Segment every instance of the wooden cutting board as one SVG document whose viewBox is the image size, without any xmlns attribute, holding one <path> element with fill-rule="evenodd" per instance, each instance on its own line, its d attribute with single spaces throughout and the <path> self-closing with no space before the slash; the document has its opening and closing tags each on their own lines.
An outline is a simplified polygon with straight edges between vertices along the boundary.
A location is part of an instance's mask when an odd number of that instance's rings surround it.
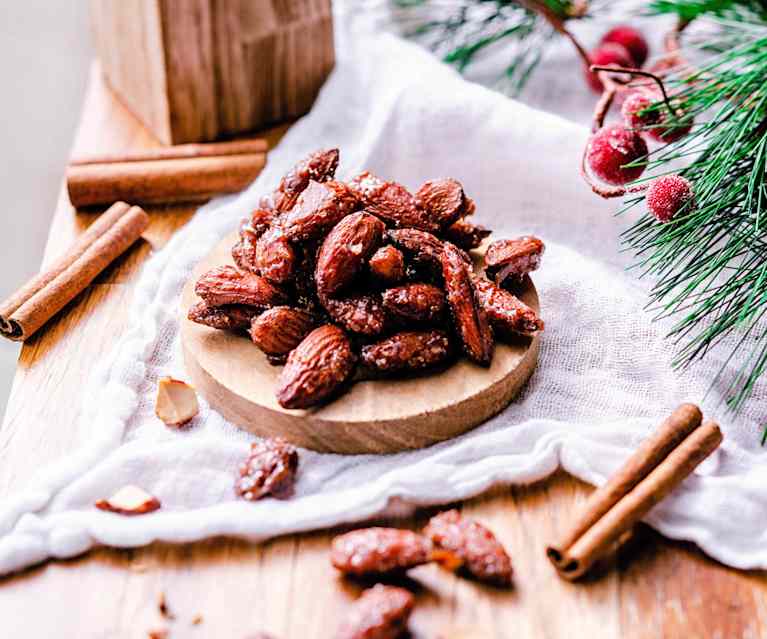
<svg viewBox="0 0 767 639">
<path fill-rule="evenodd" d="M 281 368 L 270 365 L 262 352 L 245 337 L 193 323 L 186 318 L 187 311 L 197 300 L 193 285 L 201 274 L 216 266 L 233 263 L 229 251 L 237 239 L 234 232 L 222 241 L 197 267 L 183 291 L 180 313 L 181 336 L 187 372 L 197 389 L 213 408 L 239 427 L 261 436 L 281 436 L 299 446 L 318 451 L 350 454 L 365 453 L 388 453 L 424 447 L 459 435 L 477 426 L 506 407 L 531 375 L 537 362 L 540 338 L 521 338 L 513 344 L 498 344 L 490 369 L 481 368 L 462 359 L 446 370 L 423 377 L 358 382 L 346 393 L 327 405 L 307 410 L 288 410 L 278 406 L 274 391 Z M 530 279 L 520 298 L 538 312 L 539 302 L 536 290 Z"/>
</svg>

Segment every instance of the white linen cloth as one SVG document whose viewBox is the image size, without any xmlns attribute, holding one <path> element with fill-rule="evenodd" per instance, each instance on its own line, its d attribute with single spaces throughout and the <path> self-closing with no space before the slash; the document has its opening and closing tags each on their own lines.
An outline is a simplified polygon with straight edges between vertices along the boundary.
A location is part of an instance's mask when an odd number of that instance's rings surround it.
<svg viewBox="0 0 767 639">
<path fill-rule="evenodd" d="M 311 113 L 294 126 L 269 158 L 269 165 L 253 186 L 237 197 L 219 199 L 202 208 L 146 266 L 135 291 L 129 327 L 106 362 L 83 389 L 86 410 L 81 423 L 92 444 L 58 463 L 20 495 L 5 499 L 0 508 L 0 573 L 7 573 L 49 558 L 72 557 L 96 545 L 135 547 L 156 541 L 187 542 L 215 535 L 235 535 L 254 540 L 369 518 L 377 514 L 471 497 L 497 483 L 530 482 L 546 477 L 560 467 L 585 481 L 600 485 L 627 457 L 644 437 L 681 401 L 701 401 L 721 360 L 716 355 L 681 374 L 673 373 L 663 327 L 645 314 L 646 286 L 624 272 L 617 236 L 627 221 L 613 217 L 614 205 L 594 197 L 578 175 L 578 162 L 588 129 L 515 102 L 463 79 L 416 46 L 389 35 L 340 35 L 338 64 Z M 535 232 L 549 246 L 535 279 L 546 324 L 538 367 L 520 397 L 494 419 L 462 437 L 423 450 L 387 456 L 336 456 L 303 451 L 296 494 L 290 501 L 265 499 L 254 504 L 234 498 L 233 473 L 252 440 L 202 402 L 201 414 L 181 433 L 165 427 L 153 414 L 156 380 L 165 374 L 185 378 L 179 347 L 177 317 L 180 292 L 192 269 L 297 159 L 316 147 L 340 146 L 342 179 L 364 167 L 414 188 L 430 177 L 455 176 L 477 202 L 477 220 L 492 227 L 500 237 Z M 647 522 L 669 537 L 694 541 L 713 558 L 740 568 L 767 568 L 767 468 L 759 440 L 765 393 L 763 383 L 738 419 L 721 416 L 726 444 L 648 517 Z M 96 510 L 92 504 L 128 483 L 138 484 L 162 500 L 162 510 L 130 519 Z M 707 412 L 724 415 L 714 391 L 706 402 Z"/>
</svg>

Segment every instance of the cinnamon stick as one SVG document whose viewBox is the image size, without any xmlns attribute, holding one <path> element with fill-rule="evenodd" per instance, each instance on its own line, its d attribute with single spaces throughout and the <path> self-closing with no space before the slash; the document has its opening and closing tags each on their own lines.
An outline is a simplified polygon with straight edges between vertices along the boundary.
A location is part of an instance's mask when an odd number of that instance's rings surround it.
<svg viewBox="0 0 767 639">
<path fill-rule="evenodd" d="M 265 166 L 267 145 L 265 140 L 244 140 L 239 141 L 203 144 L 187 144 L 119 155 L 92 156 L 73 160 L 67 170 L 67 185 L 71 203 L 76 207 L 84 207 L 124 200 L 146 204 L 193 202 L 204 201 L 217 194 L 237 192 L 249 185 Z"/>
<path fill-rule="evenodd" d="M 118 201 L 84 232 L 73 245 L 48 268 L 36 276 L 0 305 L 0 334 L 12 340 L 23 341 L 32 335 L 68 303 L 81 292 L 115 259 L 124 252 L 138 239 L 149 224 L 149 218 L 141 208 Z"/>
<path fill-rule="evenodd" d="M 700 426 L 702 416 L 698 408 L 689 403 L 681 406 L 663 422 L 655 434 L 646 440 L 615 476 L 589 498 L 582 514 L 564 536 L 560 543 L 547 547 L 547 555 L 562 576 L 570 580 L 580 577 L 647 513 L 691 473 L 699 463 L 714 451 L 722 441 L 722 433 L 713 421 Z"/>
</svg>

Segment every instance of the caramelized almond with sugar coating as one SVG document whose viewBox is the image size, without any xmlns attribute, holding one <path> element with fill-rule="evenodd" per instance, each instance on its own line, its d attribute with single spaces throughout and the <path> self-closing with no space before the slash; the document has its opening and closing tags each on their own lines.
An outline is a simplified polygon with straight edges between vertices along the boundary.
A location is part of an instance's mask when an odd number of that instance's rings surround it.
<svg viewBox="0 0 767 639">
<path fill-rule="evenodd" d="M 253 273 L 239 271 L 233 266 L 225 265 L 210 270 L 201 277 L 196 284 L 195 291 L 208 305 L 216 307 L 225 305 L 236 304 L 263 307 L 268 307 L 287 303 L 287 295 L 265 279 Z"/>
<path fill-rule="evenodd" d="M 238 467 L 238 475 L 235 485 L 235 491 L 237 495 L 248 501 L 255 501 L 269 495 L 277 497 L 286 497 L 292 494 L 299 462 L 298 452 L 296 448 L 281 438 L 268 438 L 252 443 L 248 458 Z"/>
<path fill-rule="evenodd" d="M 432 232 L 436 232 L 440 228 L 436 222 L 431 220 L 428 212 L 417 207 L 415 197 L 402 185 L 396 182 L 385 181 L 368 172 L 364 172 L 352 179 L 349 183 L 350 188 L 356 193 L 368 212 L 382 219 L 388 226 L 396 228 L 414 228 Z"/>
<path fill-rule="evenodd" d="M 325 182 L 333 178 L 339 162 L 339 149 L 326 149 L 314 152 L 296 164 L 282 179 L 278 188 L 272 198 L 274 208 L 279 212 L 286 212 L 292 209 L 301 193 L 308 187 L 310 181 Z"/>
<path fill-rule="evenodd" d="M 319 294 L 333 296 L 351 284 L 364 265 L 380 244 L 385 228 L 383 222 L 374 216 L 364 212 L 358 212 L 347 216 L 338 223 L 326 237 L 319 252 L 315 274 L 316 285 Z"/>
<path fill-rule="evenodd" d="M 332 542 L 331 555 L 331 564 L 342 573 L 358 576 L 377 576 L 401 573 L 411 568 L 427 563 L 431 560 L 432 544 L 427 538 L 408 530 L 378 527 L 374 527 L 352 531 L 334 538 Z"/>
<path fill-rule="evenodd" d="M 286 235 L 292 242 L 303 242 L 319 239 L 331 229 L 342 219 L 353 211 L 357 204 L 357 199 L 352 190 L 345 184 L 338 182 L 330 182 L 322 183 L 311 181 L 307 187 L 300 195 L 295 205 L 282 219 L 282 224 Z"/>
<path fill-rule="evenodd" d="M 463 350 L 469 359 L 480 365 L 489 366 L 493 355 L 494 341 L 487 315 L 478 302 L 472 283 L 470 269 L 458 249 L 450 243 L 446 243 L 442 257 L 443 274 L 447 296 L 457 335 L 460 338 Z"/>
<path fill-rule="evenodd" d="M 526 236 L 514 239 L 498 240 L 489 245 L 485 257 L 486 272 L 489 278 L 493 279 L 498 286 L 502 286 L 521 282 L 525 275 L 538 268 L 545 249 L 544 243 L 539 239 L 533 236 Z"/>
<path fill-rule="evenodd" d="M 307 408 L 326 400 L 342 387 L 352 374 L 356 359 L 349 339 L 343 330 L 334 325 L 325 325 L 312 331 L 290 354 L 277 383 L 277 399 L 282 407 L 292 409 Z"/>
<path fill-rule="evenodd" d="M 294 278 L 297 259 L 295 250 L 282 230 L 279 226 L 273 226 L 259 238 L 256 245 L 256 266 L 259 274 L 270 281 L 278 285 L 286 284 Z"/>
<path fill-rule="evenodd" d="M 268 310 L 253 320 L 250 332 L 252 341 L 266 354 L 273 357 L 286 355 L 300 344 L 316 325 L 316 318 L 307 311 L 286 306 L 280 306 Z"/>
<path fill-rule="evenodd" d="M 420 332 L 412 331 L 405 331 L 397 333 L 378 342 L 364 346 L 361 352 L 361 360 L 367 368 L 382 373 L 389 373 L 405 371 L 417 371 L 442 365 L 449 359 L 451 352 L 448 335 L 443 331 L 433 330 Z"/>
<path fill-rule="evenodd" d="M 321 297 L 321 301 L 332 320 L 342 326 L 350 332 L 368 336 L 380 335 L 384 331 L 386 324 L 386 315 L 378 296 L 362 294 L 339 299 Z"/>
<path fill-rule="evenodd" d="M 444 292 L 439 288 L 429 284 L 414 283 L 392 288 L 382 292 L 383 308 L 391 318 L 403 322 L 438 323 L 443 319 L 446 302 Z"/>
<path fill-rule="evenodd" d="M 510 557 L 491 531 L 478 522 L 462 517 L 457 510 L 449 510 L 432 518 L 424 531 L 424 535 L 431 539 L 437 549 L 445 550 L 459 560 L 449 562 L 451 566 L 468 574 L 481 581 L 508 588 L 511 583 L 513 570 Z"/>
<path fill-rule="evenodd" d="M 264 310 L 260 307 L 240 305 L 228 305 L 217 307 L 208 306 L 204 301 L 200 301 L 191 307 L 187 315 L 188 319 L 196 323 L 221 330 L 239 331 L 248 330 L 254 317 Z"/>
<path fill-rule="evenodd" d="M 378 249 L 369 260 L 369 268 L 371 273 L 376 280 L 384 284 L 395 284 L 401 281 L 405 275 L 405 261 L 402 252 L 392 246 L 385 246 Z"/>
<path fill-rule="evenodd" d="M 439 228 L 443 229 L 450 226 L 466 213 L 467 200 L 462 185 L 456 180 L 452 178 L 443 178 L 425 182 L 416 193 L 416 203 L 419 208 L 424 210 L 428 213 L 429 217 Z"/>
<path fill-rule="evenodd" d="M 377 584 L 372 588 L 366 590 L 362 595 L 351 607 L 336 634 L 336 639 L 398 639 L 406 633 L 409 618 L 414 606 L 414 596 L 403 588 L 381 584 Z"/>
<path fill-rule="evenodd" d="M 475 275 L 473 281 L 479 303 L 486 313 L 494 329 L 502 335 L 518 334 L 530 336 L 544 330 L 544 323 L 533 309 L 528 306 L 511 293 L 497 286 L 487 279 Z"/>
<path fill-rule="evenodd" d="M 463 219 L 460 219 L 446 229 L 444 235 L 447 240 L 461 248 L 468 251 L 479 247 L 484 239 L 490 235 L 492 231 L 482 226 L 473 224 Z"/>
</svg>

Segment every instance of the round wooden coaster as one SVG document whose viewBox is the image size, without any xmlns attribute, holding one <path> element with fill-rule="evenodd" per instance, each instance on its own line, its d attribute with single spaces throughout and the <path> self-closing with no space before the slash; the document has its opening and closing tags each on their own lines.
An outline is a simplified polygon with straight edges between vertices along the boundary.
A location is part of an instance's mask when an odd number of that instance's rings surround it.
<svg viewBox="0 0 767 639">
<path fill-rule="evenodd" d="M 445 371 L 417 378 L 357 382 L 345 393 L 327 405 L 309 410 L 288 410 L 280 407 L 273 393 L 281 368 L 270 365 L 262 352 L 245 337 L 195 324 L 186 318 L 187 310 L 195 303 L 194 284 L 201 274 L 216 266 L 232 263 L 230 250 L 237 239 L 234 233 L 220 243 L 211 254 L 198 265 L 183 292 L 180 312 L 181 336 L 187 371 L 192 382 L 213 408 L 239 427 L 261 436 L 280 436 L 299 446 L 319 451 L 350 454 L 365 453 L 388 453 L 424 447 L 459 435 L 477 426 L 506 407 L 531 375 L 537 362 L 540 338 L 521 338 L 513 344 L 497 344 L 491 368 L 481 368 L 462 359 Z M 528 286 L 520 298 L 538 312 L 539 302 L 536 289 L 528 277 Z"/>
</svg>

